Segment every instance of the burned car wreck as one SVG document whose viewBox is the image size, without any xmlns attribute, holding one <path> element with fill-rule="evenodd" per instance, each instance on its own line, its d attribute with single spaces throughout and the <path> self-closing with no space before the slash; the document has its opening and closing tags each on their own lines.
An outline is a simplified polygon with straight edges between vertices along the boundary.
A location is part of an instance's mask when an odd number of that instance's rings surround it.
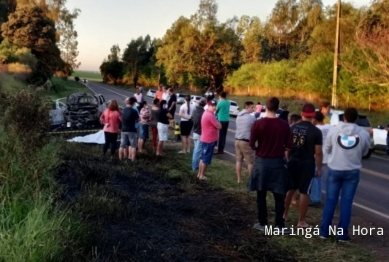
<svg viewBox="0 0 389 262">
<path fill-rule="evenodd" d="M 86 93 L 73 93 L 67 97 L 66 101 L 66 105 L 54 110 L 54 112 L 58 114 L 56 125 L 51 127 L 53 131 L 56 131 L 66 129 L 85 129 L 92 128 L 101 127 L 100 118 L 101 113 L 106 109 L 106 103 L 105 98 L 101 95 L 94 95 Z M 61 117 L 62 121 L 58 122 Z"/>
</svg>

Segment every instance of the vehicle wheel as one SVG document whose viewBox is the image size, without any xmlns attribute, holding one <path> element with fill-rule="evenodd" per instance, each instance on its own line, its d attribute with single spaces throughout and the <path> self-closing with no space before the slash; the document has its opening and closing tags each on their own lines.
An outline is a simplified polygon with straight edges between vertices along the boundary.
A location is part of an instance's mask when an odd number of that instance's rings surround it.
<svg viewBox="0 0 389 262">
<path fill-rule="evenodd" d="M 369 159 L 374 151 L 374 149 L 369 149 L 369 151 L 367 155 L 362 157 L 364 158 L 362 159 Z"/>
</svg>

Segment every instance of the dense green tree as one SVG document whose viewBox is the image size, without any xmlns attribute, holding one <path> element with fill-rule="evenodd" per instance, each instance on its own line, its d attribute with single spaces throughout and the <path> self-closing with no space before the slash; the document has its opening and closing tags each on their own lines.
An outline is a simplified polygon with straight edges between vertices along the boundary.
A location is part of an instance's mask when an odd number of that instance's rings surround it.
<svg viewBox="0 0 389 262">
<path fill-rule="evenodd" d="M 31 50 L 31 52 L 38 60 L 33 80 L 45 81 L 45 79 L 50 78 L 58 68 L 61 60 L 60 55 L 60 51 L 56 44 L 56 31 L 54 22 L 48 18 L 46 16 L 40 7 L 34 6 L 36 7 L 22 7 L 17 9 L 14 13 L 10 14 L 7 22 L 2 24 L 2 36 L 10 42 L 20 47 L 25 47 Z"/>
</svg>

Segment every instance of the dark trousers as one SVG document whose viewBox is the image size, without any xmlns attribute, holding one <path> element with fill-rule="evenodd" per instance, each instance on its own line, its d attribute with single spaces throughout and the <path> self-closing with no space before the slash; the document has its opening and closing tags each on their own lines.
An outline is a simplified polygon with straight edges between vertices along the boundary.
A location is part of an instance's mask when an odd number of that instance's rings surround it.
<svg viewBox="0 0 389 262">
<path fill-rule="evenodd" d="M 103 150 L 104 156 L 108 150 L 108 148 L 111 148 L 111 155 L 114 155 L 116 150 L 117 145 L 117 141 L 118 133 L 114 133 L 104 132 L 105 138 L 105 143 L 103 147 Z"/>
<path fill-rule="evenodd" d="M 227 132 L 228 132 L 229 121 L 220 121 L 221 125 L 221 129 L 219 131 L 219 138 L 217 146 L 218 147 L 218 151 L 219 153 L 223 153 L 225 148 Z"/>
<path fill-rule="evenodd" d="M 267 205 L 266 201 L 267 191 L 257 191 L 257 195 L 258 217 L 258 222 L 262 225 L 267 225 L 268 221 L 267 216 L 268 216 L 267 209 Z M 285 195 L 280 194 L 276 193 L 273 193 L 273 194 L 275 201 L 275 223 L 276 227 L 283 227 L 285 226 L 285 222 L 283 218 L 283 215 L 285 207 L 284 208 Z"/>
</svg>

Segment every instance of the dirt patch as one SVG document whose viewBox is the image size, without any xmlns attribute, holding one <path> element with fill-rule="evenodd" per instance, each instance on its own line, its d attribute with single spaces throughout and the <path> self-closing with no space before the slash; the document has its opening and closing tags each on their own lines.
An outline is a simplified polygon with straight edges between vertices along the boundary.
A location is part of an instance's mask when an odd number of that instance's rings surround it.
<svg viewBox="0 0 389 262">
<path fill-rule="evenodd" d="M 81 216 L 89 230 L 82 247 L 78 247 L 83 250 L 82 260 L 88 259 L 95 261 L 297 261 L 290 253 L 270 245 L 265 236 L 252 229 L 256 214 L 252 213 L 251 201 L 247 195 L 243 195 L 213 187 L 194 179 L 168 178 L 169 163 L 147 156 L 142 157 L 137 164 L 119 162 L 115 160 L 104 160 L 91 154 L 87 157 L 75 154 L 69 157 L 59 171 L 57 178 L 63 190 L 59 198 L 60 202 Z M 80 146 L 80 150 L 92 149 Z M 81 260 L 78 256 L 75 260 Z"/>
</svg>

